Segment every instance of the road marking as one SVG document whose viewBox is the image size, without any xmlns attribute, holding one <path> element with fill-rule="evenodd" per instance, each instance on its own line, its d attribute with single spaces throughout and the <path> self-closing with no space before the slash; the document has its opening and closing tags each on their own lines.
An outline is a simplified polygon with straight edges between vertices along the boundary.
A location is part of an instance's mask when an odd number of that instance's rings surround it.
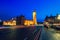
<svg viewBox="0 0 60 40">
<path fill-rule="evenodd" d="M 41 33 L 41 28 L 38 33 L 37 33 L 35 38 L 34 39 L 34 40 L 38 40 L 39 36 Z"/>
</svg>

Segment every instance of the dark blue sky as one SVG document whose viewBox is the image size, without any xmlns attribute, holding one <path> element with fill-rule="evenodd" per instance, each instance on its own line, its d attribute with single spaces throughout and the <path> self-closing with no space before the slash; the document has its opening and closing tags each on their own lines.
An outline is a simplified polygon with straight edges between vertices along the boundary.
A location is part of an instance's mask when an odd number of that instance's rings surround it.
<svg viewBox="0 0 60 40">
<path fill-rule="evenodd" d="M 60 0 L 0 0 L 0 19 L 7 20 L 5 19 L 10 19 L 12 17 L 18 16 L 22 14 L 28 19 L 32 19 L 32 13 L 34 9 L 36 9 L 37 15 L 37 20 L 39 21 L 44 20 L 44 19 L 46 15 L 50 16 L 52 14 L 54 16 L 58 13 L 59 15 L 60 11 Z"/>
</svg>

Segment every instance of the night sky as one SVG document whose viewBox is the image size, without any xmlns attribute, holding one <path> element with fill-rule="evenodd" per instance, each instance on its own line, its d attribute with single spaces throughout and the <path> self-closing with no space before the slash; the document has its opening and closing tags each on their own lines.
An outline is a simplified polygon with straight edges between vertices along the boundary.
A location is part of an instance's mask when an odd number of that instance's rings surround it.
<svg viewBox="0 0 60 40">
<path fill-rule="evenodd" d="M 20 15 L 24 15 L 26 18 L 27 19 L 32 19 L 32 13 L 35 8 L 37 15 L 37 21 L 43 21 L 47 14 L 49 16 L 52 14 L 54 16 L 58 13 L 59 15 L 60 11 L 60 0 L 0 0 L 0 19 L 5 20 L 12 18 L 10 17 L 15 17 Z"/>
</svg>

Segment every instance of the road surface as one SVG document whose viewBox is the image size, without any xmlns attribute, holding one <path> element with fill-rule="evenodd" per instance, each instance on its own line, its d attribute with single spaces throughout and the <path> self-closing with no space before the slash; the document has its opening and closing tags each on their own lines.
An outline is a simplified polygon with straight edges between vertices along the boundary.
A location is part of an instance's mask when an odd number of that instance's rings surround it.
<svg viewBox="0 0 60 40">
<path fill-rule="evenodd" d="M 43 27 L 42 29 L 41 36 L 39 40 L 60 40 L 60 32 L 59 32 L 54 29 L 47 29 Z"/>
<path fill-rule="evenodd" d="M 23 28 L 11 29 L 11 26 L 9 30 L 9 27 L 8 27 L 1 29 L 0 30 L 0 40 L 38 40 L 39 36 L 41 32 L 40 31 L 41 27 L 37 26 L 38 27 L 33 27 Z"/>
<path fill-rule="evenodd" d="M 0 29 L 0 40 L 60 40 L 60 32 L 53 29 L 49 29 L 45 28 L 42 26 L 38 26 L 36 27 L 37 26 L 33 27 L 23 28 L 11 29 L 11 26 L 9 30 L 9 27 L 3 28 L 5 29 Z"/>
</svg>

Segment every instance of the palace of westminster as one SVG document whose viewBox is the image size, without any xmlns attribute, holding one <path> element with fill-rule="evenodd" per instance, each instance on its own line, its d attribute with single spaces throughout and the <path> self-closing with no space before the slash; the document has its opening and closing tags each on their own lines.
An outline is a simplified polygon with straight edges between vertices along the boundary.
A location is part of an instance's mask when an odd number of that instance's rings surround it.
<svg viewBox="0 0 60 40">
<path fill-rule="evenodd" d="M 10 19 L 12 20 L 3 21 L 3 25 L 12 25 L 10 26 L 15 25 L 28 25 L 26 26 L 33 25 L 37 25 L 36 15 L 36 11 L 34 9 L 33 13 L 33 17 L 32 15 L 33 19 L 32 20 L 28 20 L 22 15 L 15 18 Z"/>
</svg>

